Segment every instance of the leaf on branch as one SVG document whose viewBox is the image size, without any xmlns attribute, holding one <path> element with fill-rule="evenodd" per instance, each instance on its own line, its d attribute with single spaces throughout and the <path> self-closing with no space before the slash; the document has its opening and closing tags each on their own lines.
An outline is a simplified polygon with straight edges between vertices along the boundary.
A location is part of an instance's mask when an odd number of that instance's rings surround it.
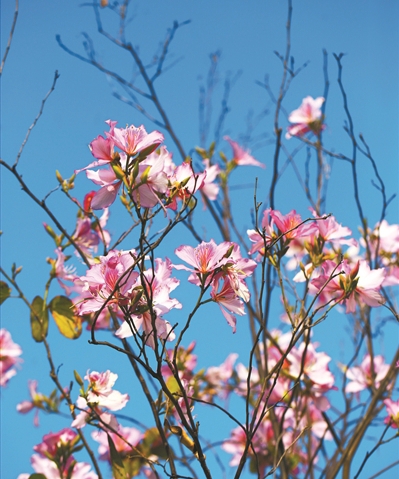
<svg viewBox="0 0 399 479">
<path fill-rule="evenodd" d="M 33 300 L 31 306 L 30 320 L 31 326 L 32 335 L 33 339 L 37 342 L 42 342 L 47 335 L 48 331 L 48 310 L 46 305 L 44 301 L 40 296 L 36 296 Z"/>
<path fill-rule="evenodd" d="M 73 308 L 74 306 L 71 300 L 64 296 L 55 296 L 49 304 L 49 308 L 56 324 L 61 334 L 69 339 L 76 339 L 80 336 L 82 331 L 81 318 L 74 314 Z"/>
<path fill-rule="evenodd" d="M 10 296 L 11 290 L 11 289 L 8 285 L 8 284 L 3 281 L 0 281 L 0 304 L 1 304 Z"/>
<path fill-rule="evenodd" d="M 127 479 L 127 474 L 121 457 L 117 450 L 111 437 L 108 433 L 107 435 L 109 448 L 110 452 L 112 471 L 114 479 Z"/>
<path fill-rule="evenodd" d="M 162 458 L 167 459 L 167 454 L 158 430 L 154 427 L 149 429 L 145 432 L 144 437 L 141 444 L 141 449 L 145 457 L 150 457 L 151 455 L 155 455 Z"/>
</svg>

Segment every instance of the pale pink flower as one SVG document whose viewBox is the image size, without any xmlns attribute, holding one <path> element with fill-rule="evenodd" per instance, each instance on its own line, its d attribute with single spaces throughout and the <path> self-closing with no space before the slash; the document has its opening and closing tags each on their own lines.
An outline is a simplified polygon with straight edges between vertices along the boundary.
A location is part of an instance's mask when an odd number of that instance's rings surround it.
<svg viewBox="0 0 399 479">
<path fill-rule="evenodd" d="M 326 392 L 333 389 L 335 380 L 333 375 L 329 369 L 327 364 L 332 360 L 325 352 L 316 352 L 315 348 L 316 344 L 309 343 L 307 346 L 303 341 L 298 348 L 293 348 L 287 358 L 290 362 L 289 374 L 293 377 L 297 379 L 302 372 L 301 380 L 302 379 L 309 384 L 309 391 L 312 396 L 319 397 Z M 323 402 L 322 406 L 329 406 L 327 402 Z M 303 357 L 305 353 L 306 348 L 306 358 Z"/>
<path fill-rule="evenodd" d="M 122 394 L 118 391 L 112 389 L 118 377 L 118 375 L 108 370 L 105 372 L 100 373 L 95 371 L 91 372 L 88 371 L 85 379 L 89 381 L 88 391 L 86 399 L 88 404 L 92 404 L 96 406 L 103 407 L 113 411 L 116 411 L 124 408 L 129 399 L 129 394 Z"/>
<path fill-rule="evenodd" d="M 177 372 L 180 378 L 185 380 L 188 382 L 191 380 L 194 374 L 194 370 L 197 364 L 197 356 L 192 353 L 196 345 L 195 341 L 192 341 L 187 348 L 179 345 L 176 356 L 176 360 Z M 174 375 L 169 365 L 167 363 L 162 366 L 161 370 L 163 377 L 166 379 Z M 167 349 L 166 353 L 170 361 L 172 362 L 174 355 L 174 349 Z"/>
<path fill-rule="evenodd" d="M 292 125 L 289 126 L 286 134 L 286 138 L 289 139 L 293 136 L 304 136 L 307 132 L 312 132 L 317 135 L 324 129 L 321 107 L 325 100 L 322 96 L 315 99 L 309 96 L 304 98 L 301 105 L 298 109 L 291 112 L 288 119 Z"/>
<path fill-rule="evenodd" d="M 391 399 L 388 398 L 383 401 L 386 407 L 386 411 L 388 415 L 384 420 L 385 425 L 386 424 L 390 424 L 392 428 L 397 429 L 399 428 L 399 400 L 395 401 Z"/>
<path fill-rule="evenodd" d="M 238 357 L 238 353 L 230 353 L 226 359 L 220 366 L 213 366 L 208 368 L 205 374 L 206 379 L 223 399 L 227 398 L 232 389 L 229 385 L 229 380 L 233 377 L 234 371 L 234 363 Z"/>
<path fill-rule="evenodd" d="M 141 328 L 145 335 L 145 344 L 153 348 L 155 347 L 154 337 L 152 312 L 156 313 L 155 322 L 156 333 L 159 338 L 170 341 L 174 340 L 175 334 L 169 322 L 165 321 L 162 316 L 174 308 L 181 309 L 180 302 L 169 297 L 170 292 L 174 290 L 180 283 L 177 279 L 171 277 L 172 269 L 172 264 L 167 257 L 164 262 L 158 258 L 155 261 L 155 271 L 151 268 L 145 271 L 143 275 L 144 281 L 139 277 L 133 288 L 134 292 L 139 296 L 139 299 L 134 299 L 129 310 L 130 320 L 123 323 L 119 329 L 115 333 L 117 337 L 123 338 L 131 336 L 137 333 Z M 143 289 L 148 293 L 144 294 Z"/>
<path fill-rule="evenodd" d="M 106 136 L 114 142 L 114 145 L 131 157 L 141 153 L 146 156 L 153 152 L 164 140 L 164 136 L 158 131 L 154 131 L 149 134 L 146 131 L 143 125 L 136 127 L 133 125 L 123 129 L 113 127 L 110 132 L 106 132 Z"/>
<path fill-rule="evenodd" d="M 19 413 L 25 414 L 36 408 L 34 419 L 34 424 L 36 427 L 39 426 L 39 418 L 38 416 L 40 407 L 46 398 L 43 394 L 37 392 L 37 386 L 38 382 L 35 380 L 30 380 L 28 383 L 29 392 L 32 400 L 30 401 L 25 400 L 18 404 L 16 408 Z"/>
<path fill-rule="evenodd" d="M 371 359 L 369 354 L 366 354 L 360 366 L 355 366 L 346 370 L 346 376 L 350 381 L 344 390 L 348 393 L 357 393 L 372 386 L 378 388 L 380 383 L 385 377 L 389 369 L 389 364 L 386 364 L 383 356 L 379 355 L 375 356 L 373 361 L 375 377 L 373 377 L 371 367 Z"/>
<path fill-rule="evenodd" d="M 209 159 L 204 159 L 203 162 L 205 169 L 206 176 L 202 185 L 200 189 L 205 196 L 212 201 L 216 201 L 220 188 L 218 184 L 215 181 L 220 172 L 220 168 L 217 164 L 210 166 L 210 162 Z M 206 207 L 204 202 L 204 204 L 204 210 Z"/>
<path fill-rule="evenodd" d="M 82 462 L 75 462 L 71 455 L 66 462 L 62 471 L 61 471 L 55 462 L 47 458 L 34 453 L 31 458 L 32 467 L 36 473 L 43 474 L 46 479 L 98 479 L 98 476 L 91 469 L 90 464 Z M 28 479 L 32 476 L 29 474 L 20 474 L 17 479 Z"/>
<path fill-rule="evenodd" d="M 194 194 L 197 191 L 202 187 L 206 177 L 206 171 L 199 174 L 195 174 L 190 163 L 185 162 L 176 168 L 172 175 L 169 176 L 169 202 L 165 206 L 173 210 L 177 210 L 177 201 L 178 199 L 185 202 L 189 200 Z"/>
<path fill-rule="evenodd" d="M 109 412 L 105 411 L 100 407 L 91 405 L 90 403 L 90 407 L 85 397 L 79 396 L 76 402 L 76 409 L 80 411 L 72 422 L 70 426 L 79 429 L 85 427 L 87 423 L 94 419 L 95 420 L 99 419 L 103 425 L 109 426 L 112 429 L 118 429 L 118 423 L 115 416 Z"/>
<path fill-rule="evenodd" d="M 0 386 L 5 387 L 10 379 L 16 374 L 15 366 L 22 361 L 19 357 L 22 353 L 21 347 L 17 344 L 13 342 L 11 335 L 6 329 L 0 329 Z"/>
<path fill-rule="evenodd" d="M 372 307 L 377 307 L 384 303 L 385 299 L 379 292 L 386 273 L 383 268 L 372 271 L 365 260 L 360 261 L 353 267 L 345 260 L 338 266 L 331 260 L 327 260 L 322 265 L 322 273 L 310 282 L 310 291 L 314 294 L 318 292 L 324 287 L 320 295 L 319 300 L 323 302 L 328 302 L 331 300 L 338 302 L 343 302 L 346 306 L 346 313 L 355 313 L 357 301 Z M 335 277 L 330 279 L 331 274 Z"/>
<path fill-rule="evenodd" d="M 353 246 L 357 246 L 357 241 L 353 238 L 347 239 L 343 239 L 347 236 L 352 235 L 352 231 L 348 227 L 344 227 L 336 221 L 335 216 L 330 216 L 326 219 L 316 221 L 315 224 L 317 227 L 320 238 L 322 238 L 326 242 L 332 243 L 334 246 L 341 247 L 341 245 Z M 320 216 L 313 210 L 311 210 L 313 215 L 317 218 Z"/>
<path fill-rule="evenodd" d="M 181 259 L 191 265 L 194 268 L 189 268 L 183 265 L 174 265 L 174 268 L 181 270 L 191 271 L 192 273 L 187 280 L 196 285 L 204 284 L 208 284 L 210 275 L 221 268 L 228 261 L 227 254 L 232 245 L 230 242 L 223 242 L 218 245 L 211 239 L 210 242 L 203 242 L 195 248 L 187 245 L 182 245 L 175 250 L 175 254 Z"/>
<path fill-rule="evenodd" d="M 250 230 L 247 230 L 248 237 L 253 244 L 249 252 L 251 255 L 257 252 L 259 253 L 256 258 L 257 261 L 259 261 L 265 253 L 265 248 L 272 243 L 277 236 L 273 229 L 274 221 L 270 214 L 272 210 L 269 208 L 264 211 L 261 224 L 261 228 L 262 234 L 254 229 Z"/>
<path fill-rule="evenodd" d="M 222 138 L 226 141 L 228 141 L 233 150 L 233 157 L 231 161 L 236 165 L 240 166 L 247 165 L 257 166 L 262 168 L 266 168 L 266 165 L 258 161 L 250 155 L 250 150 L 245 150 L 235 141 L 231 140 L 229 136 L 225 136 Z"/>
<path fill-rule="evenodd" d="M 99 263 L 93 264 L 85 276 L 80 277 L 79 281 L 83 283 L 81 297 L 75 299 L 75 304 L 80 315 L 98 311 L 107 300 L 107 306 L 115 306 L 128 305 L 132 295 L 132 290 L 139 274 L 132 269 L 135 263 L 135 251 L 122 251 L 112 250 L 105 256 L 99 256 Z"/>
<path fill-rule="evenodd" d="M 236 331 L 236 318 L 233 314 L 245 315 L 244 304 L 237 296 L 236 291 L 232 287 L 230 281 L 226 278 L 219 277 L 218 277 L 212 281 L 211 297 L 219 306 L 224 316 L 228 323 L 232 328 L 234 334 Z M 219 289 L 219 284 L 223 278 L 223 284 Z"/>
<path fill-rule="evenodd" d="M 122 457 L 137 454 L 135 448 L 143 438 L 144 436 L 140 431 L 133 427 L 123 427 L 119 425 L 117 429 L 118 434 L 111 432 L 106 432 L 102 430 L 97 430 L 92 433 L 92 438 L 100 444 L 98 450 L 100 460 L 111 462 L 111 458 L 108 440 L 108 435 L 110 435 L 117 451 Z"/>
<path fill-rule="evenodd" d="M 161 201 L 168 189 L 168 177 L 164 170 L 164 164 L 165 160 L 164 156 L 154 152 L 139 164 L 138 173 L 135 182 L 135 186 L 132 193 L 134 201 L 140 206 L 147 208 L 151 208 L 158 204 L 162 205 Z"/>
<path fill-rule="evenodd" d="M 86 177 L 101 187 L 93 196 L 91 202 L 91 209 L 96 210 L 103 209 L 109 207 L 114 202 L 122 184 L 122 180 L 116 176 L 115 171 L 110 167 L 95 171 L 93 170 L 86 170 Z"/>
</svg>

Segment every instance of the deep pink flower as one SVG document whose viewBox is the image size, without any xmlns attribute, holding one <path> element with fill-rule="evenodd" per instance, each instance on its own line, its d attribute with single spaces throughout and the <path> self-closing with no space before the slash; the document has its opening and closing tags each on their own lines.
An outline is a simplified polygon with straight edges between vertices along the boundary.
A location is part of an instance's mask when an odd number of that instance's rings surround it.
<svg viewBox="0 0 399 479">
<path fill-rule="evenodd" d="M 0 329 L 0 386 L 5 387 L 10 379 L 16 374 L 15 366 L 22 361 L 18 358 L 22 354 L 22 350 L 20 346 L 12 341 L 11 334 L 5 329 Z"/>
<path fill-rule="evenodd" d="M 295 210 L 290 211 L 287 215 L 283 215 L 277 210 L 271 210 L 270 215 L 278 229 L 279 229 L 280 233 L 284 233 L 284 240 L 290 240 L 296 238 L 305 237 L 315 233 L 318 229 L 314 223 L 303 223 L 301 216 L 297 214 Z"/>
<path fill-rule="evenodd" d="M 232 162 L 236 165 L 240 166 L 247 165 L 257 166 L 262 168 L 266 168 L 266 165 L 258 161 L 251 156 L 249 150 L 244 150 L 236 141 L 231 140 L 229 136 L 224 136 L 223 139 L 229 142 L 233 150 L 233 155 Z"/>
<path fill-rule="evenodd" d="M 394 400 L 388 398 L 383 401 L 386 407 L 386 411 L 388 415 L 384 420 L 385 425 L 386 424 L 390 424 L 392 428 L 397 429 L 399 428 L 399 400 L 395 401 L 392 401 Z"/>
<path fill-rule="evenodd" d="M 309 96 L 304 98 L 300 107 L 296 110 L 292 111 L 288 118 L 289 122 L 294 124 L 289 126 L 286 134 L 286 138 L 289 139 L 293 136 L 302 136 L 311 131 L 317 136 L 324 127 L 323 122 L 322 124 L 323 118 L 321 107 L 325 100 L 322 96 L 315 99 Z"/>
<path fill-rule="evenodd" d="M 375 356 L 373 361 L 375 377 L 372 376 L 371 363 L 371 359 L 369 354 L 366 354 L 360 366 L 356 366 L 348 369 L 346 372 L 346 376 L 350 381 L 344 390 L 348 393 L 357 393 L 369 387 L 374 386 L 378 388 L 380 383 L 385 377 L 389 369 L 389 364 L 386 364 L 383 356 L 379 355 Z"/>
</svg>

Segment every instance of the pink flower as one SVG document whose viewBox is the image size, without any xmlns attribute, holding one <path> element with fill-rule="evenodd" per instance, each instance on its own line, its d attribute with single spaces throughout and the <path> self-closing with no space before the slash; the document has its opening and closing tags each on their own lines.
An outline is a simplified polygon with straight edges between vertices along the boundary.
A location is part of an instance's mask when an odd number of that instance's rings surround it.
<svg viewBox="0 0 399 479">
<path fill-rule="evenodd" d="M 237 296 L 236 291 L 232 287 L 228 279 L 224 278 L 222 285 L 219 290 L 219 283 L 222 278 L 219 275 L 212 283 L 211 297 L 219 306 L 222 312 L 229 325 L 233 328 L 233 333 L 236 333 L 236 318 L 233 313 L 240 315 L 245 315 L 244 304 Z"/>
<path fill-rule="evenodd" d="M 36 380 L 30 380 L 28 384 L 29 384 L 29 392 L 32 399 L 31 401 L 23 401 L 17 405 L 17 411 L 20 413 L 25 414 L 31 411 L 32 409 L 37 408 L 35 413 L 34 420 L 34 425 L 39 427 L 39 421 L 38 414 L 43 402 L 47 398 L 42 394 L 37 392 L 37 384 L 38 384 Z"/>
<path fill-rule="evenodd" d="M 369 354 L 366 354 L 360 366 L 356 366 L 348 369 L 346 372 L 346 376 L 350 381 L 344 390 L 348 393 L 357 393 L 371 386 L 379 387 L 380 381 L 384 379 L 389 369 L 389 365 L 384 362 L 383 356 L 379 355 L 375 356 L 373 361 L 375 377 L 373 377 L 371 367 L 371 359 Z"/>
<path fill-rule="evenodd" d="M 5 329 L 1 329 L 0 332 L 0 386 L 5 387 L 10 379 L 16 374 L 15 366 L 22 360 L 17 357 L 22 354 L 22 350 L 20 346 L 12 341 L 11 334 Z"/>
<path fill-rule="evenodd" d="M 177 279 L 171 277 L 172 269 L 172 264 L 168 258 L 164 261 L 158 258 L 155 261 L 155 271 L 151 268 L 143 272 L 144 282 L 139 277 L 133 288 L 136 298 L 132 297 L 132 304 L 128 310 L 130 317 L 129 321 L 125 321 L 115 334 L 118 337 L 123 338 L 131 336 L 142 329 L 145 336 L 144 338 L 145 344 L 153 348 L 155 347 L 152 313 L 155 313 L 155 326 L 157 337 L 170 341 L 174 340 L 175 334 L 170 324 L 162 318 L 162 315 L 167 313 L 173 308 L 179 309 L 183 306 L 177 300 L 169 297 L 170 292 L 178 286 L 179 282 Z"/>
<path fill-rule="evenodd" d="M 264 211 L 262 220 L 261 225 L 262 235 L 254 229 L 250 230 L 247 230 L 248 237 L 253 244 L 249 252 L 251 255 L 258 251 L 259 255 L 255 259 L 259 261 L 262 258 L 260 257 L 265 255 L 265 247 L 271 244 L 276 237 L 273 227 L 274 225 L 274 221 L 270 214 L 272 210 L 269 208 Z"/>
<path fill-rule="evenodd" d="M 371 270 L 366 261 L 360 261 L 352 268 L 345 259 L 339 267 L 331 260 L 327 260 L 322 265 L 322 273 L 311 281 L 310 286 L 310 291 L 316 293 L 324 287 L 318 300 L 327 302 L 333 300 L 346 304 L 346 313 L 355 313 L 357 301 L 372 307 L 377 307 L 384 303 L 385 299 L 379 292 L 385 276 L 384 269 Z M 331 275 L 335 276 L 330 280 Z"/>
<path fill-rule="evenodd" d="M 195 174 L 190 163 L 185 162 L 177 167 L 174 171 L 172 175 L 169 176 L 169 202 L 166 206 L 173 210 L 177 210 L 177 199 L 186 202 L 193 196 L 195 192 L 202 188 L 206 177 L 206 171 L 199 174 Z"/>
<path fill-rule="evenodd" d="M 289 373 L 291 377 L 298 378 L 301 371 L 303 375 L 302 378 L 309 386 L 309 393 L 317 399 L 323 394 L 334 387 L 334 377 L 328 367 L 328 363 L 332 360 L 329 356 L 323 352 L 316 352 L 314 344 L 310 343 L 306 346 L 304 342 L 298 348 L 294 348 L 290 353 L 287 358 L 290 362 Z M 322 401 L 317 406 L 321 406 L 321 410 L 326 410 L 329 406 L 328 401 Z M 303 357 L 306 348 L 306 358 Z"/>
<path fill-rule="evenodd" d="M 32 467 L 36 473 L 43 474 L 46 479 L 98 479 L 97 474 L 90 470 L 91 468 L 90 464 L 75 461 L 71 455 L 67 461 L 66 461 L 61 472 L 60 469 L 56 462 L 34 453 L 31 458 Z M 28 479 L 32 476 L 29 474 L 20 474 L 17 479 Z"/>
<path fill-rule="evenodd" d="M 138 174 L 135 180 L 135 186 L 132 195 L 135 202 L 140 206 L 150 208 L 158 204 L 162 204 L 160 199 L 163 198 L 168 189 L 168 176 L 164 171 L 165 159 L 165 155 L 154 152 L 139 164 Z"/>
<path fill-rule="evenodd" d="M 215 201 L 218 195 L 220 187 L 217 183 L 214 183 L 221 170 L 219 166 L 215 164 L 215 165 L 210 166 L 209 159 L 204 159 L 203 162 L 205 170 L 206 175 L 202 187 L 200 188 L 204 195 L 211 201 Z M 205 203 L 204 208 L 205 210 Z"/>
<path fill-rule="evenodd" d="M 139 274 L 132 269 L 135 263 L 135 251 L 123 251 L 111 250 L 107 256 L 99 256 L 99 262 L 93 265 L 85 276 L 80 277 L 79 281 L 83 282 L 81 297 L 75 299 L 75 303 L 78 309 L 80 315 L 98 311 L 106 300 L 109 306 L 119 307 L 122 305 L 128 305 L 133 293 L 132 292 L 135 282 Z M 118 283 L 116 291 L 114 290 Z"/>
<path fill-rule="evenodd" d="M 391 399 L 388 398 L 383 401 L 386 407 L 386 411 L 388 415 L 384 420 L 385 425 L 386 424 L 390 424 L 392 428 L 397 429 L 399 428 L 399 400 L 396 401 L 396 402 Z"/>
<path fill-rule="evenodd" d="M 289 140 L 292 136 L 296 136 L 300 137 L 311 131 L 316 135 L 318 135 L 324 127 L 323 122 L 322 124 L 323 118 L 321 107 L 325 100 L 322 96 L 315 99 L 309 96 L 304 98 L 300 107 L 296 110 L 292 111 L 288 118 L 289 122 L 294 124 L 289 126 L 285 137 Z"/>
<path fill-rule="evenodd" d="M 267 166 L 252 157 L 249 150 L 245 150 L 235 141 L 231 140 L 229 136 L 224 136 L 223 139 L 229 142 L 233 150 L 233 157 L 231 161 L 236 165 L 242 166 L 247 165 L 257 166 L 263 168 Z"/>
<path fill-rule="evenodd" d="M 134 156 L 141 152 L 146 156 L 153 152 L 164 140 L 164 136 L 158 131 L 154 131 L 149 134 L 146 131 L 143 125 L 136 127 L 133 125 L 123 129 L 117 128 L 110 129 L 110 132 L 106 133 L 108 139 L 110 139 L 115 143 L 113 144 L 129 156 Z"/>
<path fill-rule="evenodd" d="M 287 215 L 283 215 L 277 210 L 271 210 L 270 215 L 280 232 L 284 234 L 284 239 L 287 241 L 296 238 L 305 237 L 315 233 L 317 231 L 317 227 L 312 223 L 308 223 L 300 224 L 304 222 L 303 221 L 300 215 L 294 210 L 290 211 Z"/>
<path fill-rule="evenodd" d="M 107 370 L 106 372 L 101 373 L 94 371 L 89 374 L 89 370 L 84 378 L 89 381 L 88 391 L 86 398 L 88 404 L 106 408 L 113 411 L 116 411 L 124 408 L 129 398 L 128 394 L 122 394 L 118 391 L 112 389 L 118 377 L 118 375 Z"/>
<path fill-rule="evenodd" d="M 136 454 L 135 448 L 143 438 L 143 434 L 138 430 L 132 427 L 123 427 L 119 425 L 117 429 L 118 434 L 111 432 L 106 432 L 102 430 L 94 431 L 92 434 L 92 438 L 96 441 L 100 443 L 98 450 L 100 460 L 111 462 L 111 457 L 109 449 L 108 435 L 110 435 L 117 451 L 122 457 Z"/>
<path fill-rule="evenodd" d="M 226 256 L 233 243 L 223 242 L 218 245 L 211 239 L 209 243 L 203 242 L 195 248 L 187 245 L 182 245 L 175 250 L 175 254 L 181 259 L 191 265 L 194 268 L 189 268 L 183 265 L 174 265 L 174 268 L 181 270 L 191 271 L 192 273 L 187 280 L 196 285 L 204 284 L 209 276 L 220 268 L 224 264 L 228 261 Z"/>
</svg>

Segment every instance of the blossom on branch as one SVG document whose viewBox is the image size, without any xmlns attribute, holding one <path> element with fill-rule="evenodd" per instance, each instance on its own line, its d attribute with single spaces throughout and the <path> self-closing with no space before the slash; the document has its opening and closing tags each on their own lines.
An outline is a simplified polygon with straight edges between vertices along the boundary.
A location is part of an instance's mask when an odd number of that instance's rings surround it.
<svg viewBox="0 0 399 479">
<path fill-rule="evenodd" d="M 398 429 L 399 427 L 399 400 L 395 401 L 392 401 L 394 400 L 388 398 L 383 401 L 386 408 L 387 416 L 384 420 L 384 424 L 388 424 L 394 429 Z"/>
<path fill-rule="evenodd" d="M 234 141 L 227 135 L 222 138 L 228 142 L 232 148 L 233 152 L 233 157 L 231 161 L 235 166 L 245 166 L 243 165 L 257 166 L 262 168 L 266 168 L 266 165 L 258 161 L 250 155 L 250 151 L 242 148 L 237 142 Z"/>
<path fill-rule="evenodd" d="M 385 364 L 384 357 L 380 355 L 374 356 L 373 361 L 373 369 L 371 366 L 371 358 L 369 354 L 366 354 L 360 366 L 355 366 L 346 370 L 346 376 L 350 381 L 344 390 L 348 393 L 357 393 L 367 388 L 375 386 L 377 389 L 380 383 L 385 377 L 389 369 L 389 364 Z"/>
<path fill-rule="evenodd" d="M 326 127 L 323 123 L 323 115 L 321 109 L 321 107 L 325 100 L 322 96 L 315 99 L 307 95 L 303 100 L 301 105 L 298 109 L 291 112 L 288 119 L 291 124 L 287 129 L 286 138 L 289 139 L 293 136 L 303 137 L 308 131 L 318 135 Z"/>
<path fill-rule="evenodd" d="M 22 361 L 19 357 L 22 353 L 21 347 L 17 344 L 13 342 L 11 335 L 6 329 L 0 329 L 0 386 L 5 387 L 10 379 L 16 374 L 15 366 Z"/>
<path fill-rule="evenodd" d="M 319 301 L 328 303 L 332 300 L 346 304 L 346 313 L 355 313 L 357 302 L 373 307 L 378 307 L 386 301 L 379 291 L 384 280 L 385 274 L 384 269 L 371 270 L 366 261 L 362 260 L 351 266 L 346 259 L 338 266 L 333 260 L 327 260 L 321 265 L 322 273 L 311 281 L 310 286 L 310 291 L 314 293 L 320 292 Z"/>
</svg>

